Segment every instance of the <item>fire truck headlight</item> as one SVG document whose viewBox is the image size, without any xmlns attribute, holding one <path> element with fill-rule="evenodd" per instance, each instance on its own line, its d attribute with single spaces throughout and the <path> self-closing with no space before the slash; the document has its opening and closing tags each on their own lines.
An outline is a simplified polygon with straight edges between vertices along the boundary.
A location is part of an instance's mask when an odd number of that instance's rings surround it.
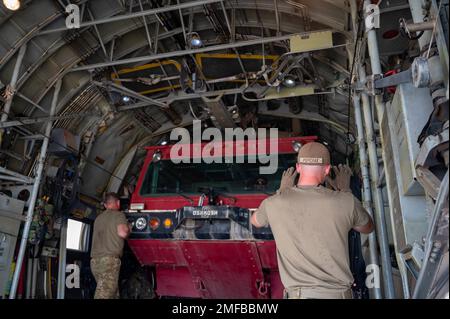
<svg viewBox="0 0 450 319">
<path fill-rule="evenodd" d="M 144 217 L 140 217 L 136 220 L 135 225 L 136 229 L 141 230 L 142 230 L 147 226 L 147 222 L 145 218 Z"/>
</svg>

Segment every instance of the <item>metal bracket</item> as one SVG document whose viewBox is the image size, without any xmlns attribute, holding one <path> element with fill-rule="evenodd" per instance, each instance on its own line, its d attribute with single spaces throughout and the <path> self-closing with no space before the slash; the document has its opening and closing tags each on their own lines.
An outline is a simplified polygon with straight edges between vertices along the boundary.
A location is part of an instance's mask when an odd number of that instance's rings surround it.
<svg viewBox="0 0 450 319">
<path fill-rule="evenodd" d="M 433 211 L 432 217 L 424 243 L 425 250 L 422 267 L 421 267 L 419 276 L 417 280 L 414 293 L 413 298 L 417 299 L 434 298 L 437 292 L 435 289 L 437 284 L 443 280 L 449 280 L 441 277 L 437 276 L 441 263 L 445 263 L 445 255 L 448 254 L 449 226 L 449 219 L 448 200 L 449 188 L 448 183 L 444 182 L 440 188 Z M 447 181 L 449 174 L 448 170 L 443 180 Z"/>
<path fill-rule="evenodd" d="M 398 86 L 399 84 L 412 82 L 412 73 L 411 69 L 408 69 L 408 70 L 400 72 L 399 73 L 384 77 L 375 81 L 374 85 L 376 89 L 380 89 L 394 86 Z"/>
<path fill-rule="evenodd" d="M 29 159 L 31 157 L 36 140 L 34 139 L 26 139 L 24 145 L 24 156 Z"/>
<path fill-rule="evenodd" d="M 368 76 L 366 79 L 366 92 L 370 95 L 374 96 L 377 95 L 382 94 L 382 90 L 376 87 L 376 81 L 383 79 L 383 75 L 381 74 L 375 74 Z"/>
<path fill-rule="evenodd" d="M 429 68 L 428 63 L 428 59 L 424 57 L 417 57 L 419 58 L 415 58 L 411 68 L 412 68 L 412 77 L 414 86 L 418 88 L 423 88 L 429 86 L 431 79 L 430 71 Z"/>
<path fill-rule="evenodd" d="M 0 166 L 0 173 L 4 174 L 6 175 L 2 177 L 8 180 L 11 180 L 21 182 L 27 184 L 32 184 L 34 181 L 34 179 L 16 172 L 10 170 Z"/>
<path fill-rule="evenodd" d="M 428 167 L 427 162 L 429 159 L 432 152 L 440 145 L 449 142 L 449 131 L 448 124 L 446 124 L 443 131 L 436 135 L 431 135 L 426 138 L 423 142 L 421 146 L 420 150 L 417 156 L 415 165 L 418 166 Z"/>
<path fill-rule="evenodd" d="M 355 91 L 356 93 L 360 93 L 365 91 L 366 90 L 365 83 L 364 83 L 360 81 L 358 81 L 354 82 L 351 86 L 351 89 Z"/>
<path fill-rule="evenodd" d="M 421 166 L 417 166 L 419 167 L 416 167 L 417 179 L 429 196 L 436 200 L 441 184 L 441 181 L 429 170 L 428 169 Z"/>
<path fill-rule="evenodd" d="M 423 246 L 416 242 L 414 242 L 413 245 L 411 253 L 411 257 L 412 259 L 418 267 L 422 267 L 422 265 L 424 257 L 424 250 Z"/>
<path fill-rule="evenodd" d="M 418 247 L 416 243 L 415 243 L 413 248 L 409 245 L 404 249 L 400 251 L 399 256 L 401 260 L 414 277 L 416 280 L 417 278 L 419 273 L 419 269 L 421 265 L 422 261 L 421 260 L 417 260 L 417 249 Z"/>
</svg>

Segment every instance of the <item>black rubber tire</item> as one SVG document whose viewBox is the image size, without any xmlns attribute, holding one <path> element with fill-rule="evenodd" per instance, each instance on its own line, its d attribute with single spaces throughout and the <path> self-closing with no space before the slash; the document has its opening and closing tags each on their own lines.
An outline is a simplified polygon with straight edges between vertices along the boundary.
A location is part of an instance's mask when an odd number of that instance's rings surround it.
<svg viewBox="0 0 450 319">
<path fill-rule="evenodd" d="M 120 294 L 121 299 L 154 299 L 156 296 L 153 288 L 153 284 L 146 274 L 143 270 L 139 270 L 134 273 L 128 278 L 122 281 L 121 289 Z"/>
</svg>

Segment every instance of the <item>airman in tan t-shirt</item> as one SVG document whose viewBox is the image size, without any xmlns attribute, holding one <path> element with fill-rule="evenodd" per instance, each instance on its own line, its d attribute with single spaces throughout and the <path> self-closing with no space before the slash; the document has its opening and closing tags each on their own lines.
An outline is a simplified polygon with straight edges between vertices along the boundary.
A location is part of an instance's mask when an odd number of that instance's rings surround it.
<svg viewBox="0 0 450 319">
<path fill-rule="evenodd" d="M 329 152 L 321 143 L 309 143 L 301 148 L 298 158 L 297 171 L 300 175 L 297 186 L 292 186 L 294 179 L 287 186 L 285 174 L 279 192 L 263 201 L 257 211 L 252 217 L 253 226 L 259 227 L 270 226 L 277 246 L 278 267 L 287 298 L 342 299 L 351 298 L 351 286 L 354 280 L 349 266 L 348 232 L 352 229 L 364 233 L 370 233 L 373 229 L 373 224 L 370 216 L 349 190 L 350 176 L 348 174 L 348 186 L 344 187 L 338 192 L 321 186 L 330 170 L 330 164 Z M 346 167 L 342 172 L 349 173 Z"/>
<path fill-rule="evenodd" d="M 338 192 L 319 186 L 317 187 L 294 187 L 283 190 L 278 194 L 263 201 L 256 216 L 259 225 L 271 227 L 277 245 L 278 265 L 283 284 L 286 288 L 305 287 L 319 287 L 327 289 L 348 290 L 351 286 L 354 279 L 349 267 L 348 233 L 354 227 L 366 225 L 369 221 L 370 217 L 357 199 L 350 192 Z"/>
</svg>

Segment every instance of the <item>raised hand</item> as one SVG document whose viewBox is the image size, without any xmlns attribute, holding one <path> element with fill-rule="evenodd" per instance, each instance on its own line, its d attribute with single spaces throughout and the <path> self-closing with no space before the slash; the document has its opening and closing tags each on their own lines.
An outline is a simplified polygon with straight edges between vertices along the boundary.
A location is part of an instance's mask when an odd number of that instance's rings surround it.
<svg viewBox="0 0 450 319">
<path fill-rule="evenodd" d="M 295 186 L 295 180 L 298 174 L 295 168 L 293 167 L 291 167 L 289 168 L 283 172 L 282 177 L 280 184 L 279 191 Z"/>
<path fill-rule="evenodd" d="M 352 171 L 348 165 L 344 165 L 340 164 L 337 166 L 333 166 L 333 170 L 335 174 L 335 178 L 333 180 L 329 175 L 326 181 L 329 186 L 333 189 L 337 191 L 351 192 L 350 185 L 350 180 L 352 175 L 353 175 Z"/>
</svg>

